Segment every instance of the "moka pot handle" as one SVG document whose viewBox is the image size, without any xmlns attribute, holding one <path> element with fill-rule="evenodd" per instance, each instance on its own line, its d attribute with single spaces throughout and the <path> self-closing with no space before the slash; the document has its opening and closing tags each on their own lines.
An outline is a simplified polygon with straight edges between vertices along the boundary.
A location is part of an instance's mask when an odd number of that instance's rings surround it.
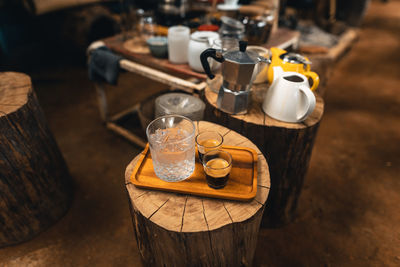
<svg viewBox="0 0 400 267">
<path fill-rule="evenodd" d="M 209 66 L 208 58 L 211 57 L 220 63 L 224 62 L 224 58 L 221 53 L 217 49 L 213 48 L 208 48 L 201 53 L 200 58 L 202 66 L 205 72 L 210 79 L 212 79 L 216 76 L 211 72 L 210 64 Z"/>
</svg>

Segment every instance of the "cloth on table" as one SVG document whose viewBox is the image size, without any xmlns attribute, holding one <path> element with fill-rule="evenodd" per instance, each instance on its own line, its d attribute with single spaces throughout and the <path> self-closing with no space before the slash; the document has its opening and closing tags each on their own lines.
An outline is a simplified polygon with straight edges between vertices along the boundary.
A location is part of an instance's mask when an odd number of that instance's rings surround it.
<svg viewBox="0 0 400 267">
<path fill-rule="evenodd" d="M 120 56 L 114 54 L 111 50 L 104 46 L 101 46 L 91 51 L 90 50 L 89 65 L 88 69 L 89 73 L 89 79 L 92 81 L 105 81 L 113 85 L 117 84 L 118 77 L 120 68 L 119 67 L 119 61 L 124 58 Z"/>
</svg>

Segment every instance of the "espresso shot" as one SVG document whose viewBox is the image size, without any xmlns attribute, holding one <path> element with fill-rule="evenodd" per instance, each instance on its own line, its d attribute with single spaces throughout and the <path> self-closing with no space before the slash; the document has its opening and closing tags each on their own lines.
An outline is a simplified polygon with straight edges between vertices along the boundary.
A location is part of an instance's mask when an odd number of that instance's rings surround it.
<svg viewBox="0 0 400 267">
<path fill-rule="evenodd" d="M 197 135 L 195 140 L 197 145 L 198 151 L 199 161 L 201 162 L 203 161 L 203 157 L 205 153 L 211 150 L 219 150 L 223 142 L 223 136 L 217 132 L 213 131 L 206 131 L 201 133 Z"/>
<path fill-rule="evenodd" d="M 205 153 L 203 157 L 203 165 L 206 176 L 206 180 L 209 187 L 216 189 L 220 189 L 225 187 L 229 179 L 229 175 L 232 167 L 232 159 L 231 154 L 227 152 L 222 150 L 212 150 Z"/>
</svg>

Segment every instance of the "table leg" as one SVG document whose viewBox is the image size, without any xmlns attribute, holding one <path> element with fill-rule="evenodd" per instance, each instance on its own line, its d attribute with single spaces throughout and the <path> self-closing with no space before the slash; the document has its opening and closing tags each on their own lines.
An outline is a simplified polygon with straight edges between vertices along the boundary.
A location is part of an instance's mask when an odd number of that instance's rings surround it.
<svg viewBox="0 0 400 267">
<path fill-rule="evenodd" d="M 96 90 L 96 94 L 98 102 L 100 114 L 101 117 L 104 122 L 107 122 L 109 118 L 108 117 L 108 108 L 106 94 L 104 88 L 104 84 L 100 82 L 96 82 L 95 85 Z"/>
</svg>

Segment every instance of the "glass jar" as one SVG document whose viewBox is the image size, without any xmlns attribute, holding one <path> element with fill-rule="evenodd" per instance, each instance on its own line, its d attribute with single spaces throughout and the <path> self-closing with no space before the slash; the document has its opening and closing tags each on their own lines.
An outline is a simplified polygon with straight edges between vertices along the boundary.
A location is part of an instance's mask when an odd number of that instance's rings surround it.
<svg viewBox="0 0 400 267">
<path fill-rule="evenodd" d="M 137 12 L 137 23 L 136 27 L 138 35 L 144 43 L 150 38 L 154 36 L 155 36 L 157 27 L 153 13 L 150 11 L 145 11 L 141 9 L 140 8 Z"/>
<path fill-rule="evenodd" d="M 222 23 L 219 32 L 221 38 L 225 37 L 229 37 L 234 38 L 241 40 L 244 36 L 245 30 L 243 23 L 235 19 L 229 17 L 223 16 L 222 15 L 221 20 Z"/>
</svg>

